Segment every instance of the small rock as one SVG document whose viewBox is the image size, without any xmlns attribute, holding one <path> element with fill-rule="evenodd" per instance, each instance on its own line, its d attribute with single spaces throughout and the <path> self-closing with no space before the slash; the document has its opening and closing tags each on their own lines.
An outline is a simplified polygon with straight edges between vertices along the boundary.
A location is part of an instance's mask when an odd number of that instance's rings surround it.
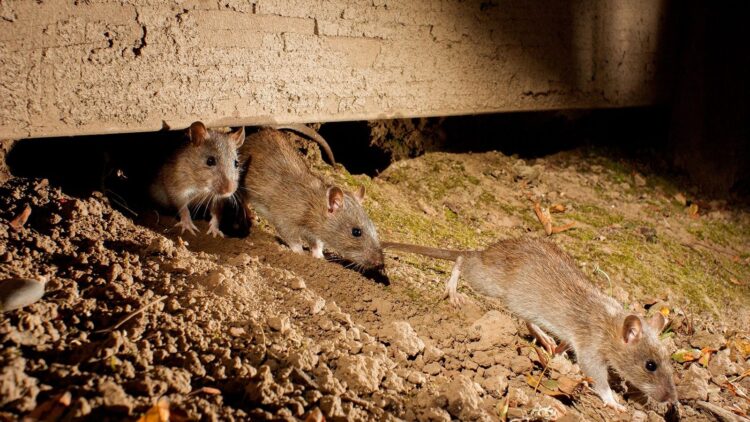
<svg viewBox="0 0 750 422">
<path fill-rule="evenodd" d="M 447 399 L 448 405 L 448 410 L 451 415 L 460 419 L 467 419 L 468 416 L 478 410 L 480 403 L 480 391 L 472 380 L 463 375 L 460 375 L 444 388 L 441 395 Z"/>
<path fill-rule="evenodd" d="M 417 385 L 421 385 L 425 383 L 426 381 L 426 377 L 421 373 L 416 371 L 412 371 L 407 378 L 407 382 L 408 381 L 413 384 Z"/>
<path fill-rule="evenodd" d="M 295 278 L 290 282 L 290 287 L 295 290 L 301 290 L 306 288 L 306 284 L 304 280 L 300 278 Z"/>
<path fill-rule="evenodd" d="M 408 322 L 404 321 L 397 321 L 389 324 L 381 331 L 381 335 L 387 339 L 389 343 L 409 356 L 414 356 L 421 352 L 425 347 L 423 340 L 419 338 L 417 334 Z"/>
<path fill-rule="evenodd" d="M 371 393 L 377 390 L 386 372 L 386 368 L 381 364 L 380 360 L 369 356 L 357 355 L 353 356 L 345 356 L 338 359 L 337 364 L 336 377 L 347 383 L 349 387 L 357 391 L 367 393 Z"/>
<path fill-rule="evenodd" d="M 427 363 L 438 362 L 444 356 L 444 352 L 440 349 L 431 345 L 425 347 L 423 355 L 424 362 Z"/>
<path fill-rule="evenodd" d="M 22 308 L 32 304 L 40 300 L 44 296 L 46 280 L 38 280 L 23 278 L 11 278 L 0 281 L 0 312 L 4 312 Z"/>
<path fill-rule="evenodd" d="M 737 367 L 730 359 L 730 349 L 725 349 L 717 352 L 709 361 L 708 369 L 713 377 L 724 376 L 731 376 L 740 373 Z"/>
<path fill-rule="evenodd" d="M 252 259 L 252 257 L 246 253 L 241 253 L 231 258 L 226 262 L 230 265 L 237 266 L 241 266 L 246 265 L 250 263 Z"/>
<path fill-rule="evenodd" d="M 318 297 L 311 299 L 310 307 L 310 311 L 312 315 L 316 315 L 322 311 L 324 309 L 326 302 L 323 298 L 319 297 Z"/>
<path fill-rule="evenodd" d="M 518 355 L 513 357 L 510 363 L 510 367 L 513 372 L 517 374 L 524 374 L 532 370 L 534 366 L 532 362 L 529 358 L 525 356 Z"/>
<path fill-rule="evenodd" d="M 340 397 L 328 395 L 321 398 L 320 401 L 320 408 L 325 416 L 330 419 L 341 418 L 345 418 L 345 414 L 343 410 Z"/>
<path fill-rule="evenodd" d="M 640 410 L 634 410 L 631 416 L 631 421 L 634 422 L 646 422 L 648 418 L 647 414 L 644 412 Z"/>
<path fill-rule="evenodd" d="M 690 338 L 689 342 L 691 346 L 701 349 L 706 348 L 720 349 L 726 345 L 726 340 L 721 334 L 715 333 L 711 333 L 705 330 L 701 330 L 696 333 Z"/>
<path fill-rule="evenodd" d="M 103 381 L 99 387 L 99 392 L 103 398 L 103 404 L 111 411 L 124 413 L 128 413 L 132 410 L 133 402 L 132 398 L 127 395 L 121 386 L 111 381 Z"/>
<path fill-rule="evenodd" d="M 491 310 L 484 314 L 481 318 L 474 322 L 471 328 L 481 334 L 479 341 L 471 344 L 471 350 L 489 350 L 497 346 L 503 346 L 509 344 L 513 341 L 513 337 L 517 332 L 516 324 L 511 317 L 497 310 Z"/>
<path fill-rule="evenodd" d="M 290 324 L 288 317 L 284 316 L 274 316 L 268 319 L 268 325 L 274 330 L 283 333 L 289 330 Z"/>
<path fill-rule="evenodd" d="M 450 422 L 451 418 L 450 414 L 445 410 L 436 406 L 423 410 L 419 416 L 419 421 L 440 422 Z"/>
<path fill-rule="evenodd" d="M 503 375 L 496 375 L 491 377 L 483 378 L 481 383 L 482 387 L 489 393 L 496 397 L 499 397 L 503 395 L 509 384 L 507 377 Z"/>
<path fill-rule="evenodd" d="M 423 367 L 423 372 L 424 372 L 430 375 L 438 375 L 441 371 L 442 368 L 438 363 L 435 362 L 427 364 Z"/>
<path fill-rule="evenodd" d="M 710 375 L 708 371 L 693 363 L 684 373 L 677 388 L 678 397 L 682 400 L 707 400 L 708 394 L 708 382 Z"/>
<path fill-rule="evenodd" d="M 229 332 L 229 334 L 233 337 L 243 337 L 246 333 L 245 329 L 241 327 L 230 327 Z"/>
<path fill-rule="evenodd" d="M 567 375 L 571 373 L 573 369 L 573 364 L 567 359 L 561 355 L 556 355 L 549 363 L 548 365 L 550 369 L 558 372 L 563 375 Z"/>
</svg>

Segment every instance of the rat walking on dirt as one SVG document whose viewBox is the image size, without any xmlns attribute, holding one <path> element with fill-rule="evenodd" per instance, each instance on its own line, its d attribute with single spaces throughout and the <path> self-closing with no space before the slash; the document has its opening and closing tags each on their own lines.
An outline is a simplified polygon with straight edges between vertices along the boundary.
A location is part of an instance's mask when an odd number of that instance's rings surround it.
<svg viewBox="0 0 750 422">
<path fill-rule="evenodd" d="M 219 228 L 219 222 L 222 200 L 232 197 L 236 192 L 240 175 L 239 170 L 238 149 L 244 142 L 244 127 L 230 133 L 208 130 L 202 122 L 193 122 L 187 132 L 189 142 L 177 150 L 160 169 L 150 188 L 151 198 L 161 206 L 178 210 L 180 220 L 176 225 L 182 233 L 186 230 L 194 235 L 197 229 L 190 216 L 190 207 L 209 207 L 211 216 L 207 234 L 223 236 Z"/>
<path fill-rule="evenodd" d="M 248 137 L 240 150 L 240 156 L 248 169 L 242 181 L 241 195 L 247 211 L 255 211 L 270 222 L 276 229 L 280 237 L 294 252 L 302 253 L 304 242 L 309 246 L 314 257 L 323 258 L 324 247 L 329 247 L 334 252 L 362 268 L 380 267 L 383 263 L 383 256 L 375 227 L 362 206 L 365 193 L 364 187 L 354 194 L 345 191 L 339 187 L 327 184 L 323 179 L 313 173 L 300 156 L 284 133 L 272 128 L 264 128 Z"/>
<path fill-rule="evenodd" d="M 608 383 L 608 367 L 612 368 L 624 379 L 649 396 L 659 401 L 675 402 L 677 398 L 668 354 L 658 337 L 667 322 L 659 312 L 648 320 L 626 312 L 620 304 L 594 287 L 569 256 L 551 242 L 521 238 L 500 241 L 481 251 L 456 251 L 405 244 L 384 242 L 383 247 L 419 254 L 435 258 L 456 261 L 451 275 L 446 284 L 446 291 L 453 304 L 460 304 L 463 300 L 456 290 L 459 276 L 463 274 L 472 288 L 483 295 L 500 298 L 508 309 L 526 321 L 530 330 L 548 350 L 554 350 L 554 341 L 545 332 L 549 333 L 572 347 L 583 372 L 594 380 L 594 388 L 605 404 L 623 412 L 626 408 L 617 402 Z"/>
</svg>

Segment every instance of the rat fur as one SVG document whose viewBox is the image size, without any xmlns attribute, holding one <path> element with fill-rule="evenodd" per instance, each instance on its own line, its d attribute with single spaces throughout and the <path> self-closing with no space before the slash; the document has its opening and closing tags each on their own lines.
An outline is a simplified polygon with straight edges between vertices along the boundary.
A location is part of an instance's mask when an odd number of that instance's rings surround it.
<svg viewBox="0 0 750 422">
<path fill-rule="evenodd" d="M 483 295 L 500 298 L 508 309 L 526 321 L 530 330 L 548 350 L 553 350 L 554 341 L 545 333 L 550 333 L 573 349 L 583 372 L 594 380 L 594 389 L 607 405 L 621 411 L 626 409 L 617 402 L 608 383 L 608 368 L 612 368 L 625 380 L 649 396 L 659 401 L 675 402 L 677 398 L 669 356 L 658 337 L 667 322 L 659 312 L 649 319 L 627 313 L 618 302 L 598 290 L 578 268 L 572 258 L 551 242 L 525 238 L 502 240 L 481 251 L 456 251 L 389 242 L 383 242 L 384 247 L 457 262 L 446 285 L 446 292 L 454 305 L 463 301 L 456 290 L 458 278 L 462 274 L 472 288 Z"/>
<path fill-rule="evenodd" d="M 312 172 L 284 133 L 272 128 L 264 128 L 248 137 L 240 150 L 241 160 L 245 163 L 246 173 L 242 180 L 242 199 L 249 216 L 253 210 L 270 222 L 275 228 L 280 238 L 295 252 L 302 252 L 304 242 L 309 246 L 314 257 L 323 258 L 324 246 L 360 268 L 382 267 L 383 256 L 375 227 L 362 206 L 365 191 L 362 186 L 357 193 L 351 193 L 328 183 Z"/>
<path fill-rule="evenodd" d="M 224 236 L 219 227 L 222 200 L 232 197 L 236 192 L 240 175 L 239 170 L 238 149 L 244 142 L 244 127 L 230 133 L 208 130 L 202 122 L 194 122 L 187 131 L 188 142 L 175 151 L 159 171 L 150 188 L 151 198 L 161 206 L 178 210 L 180 220 L 176 225 L 183 234 L 186 230 L 194 235 L 198 231 L 190 216 L 190 207 L 209 207 L 211 216 L 207 233 L 216 236 Z"/>
</svg>

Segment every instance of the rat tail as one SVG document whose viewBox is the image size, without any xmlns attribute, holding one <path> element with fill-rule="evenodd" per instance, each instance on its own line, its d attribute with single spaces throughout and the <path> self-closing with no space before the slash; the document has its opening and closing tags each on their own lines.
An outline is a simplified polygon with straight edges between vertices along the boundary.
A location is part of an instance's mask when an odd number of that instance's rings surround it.
<svg viewBox="0 0 750 422">
<path fill-rule="evenodd" d="M 450 250 L 402 243 L 392 242 L 382 242 L 381 245 L 384 249 L 393 249 L 405 252 L 414 253 L 434 258 L 452 261 L 456 261 L 458 257 L 466 255 L 468 253 L 464 251 Z"/>
<path fill-rule="evenodd" d="M 298 133 L 316 142 L 324 152 L 331 164 L 335 166 L 336 162 L 334 156 L 326 140 L 315 130 L 303 124 L 287 124 L 285 125 L 275 125 L 270 127 L 279 130 L 290 130 Z"/>
</svg>

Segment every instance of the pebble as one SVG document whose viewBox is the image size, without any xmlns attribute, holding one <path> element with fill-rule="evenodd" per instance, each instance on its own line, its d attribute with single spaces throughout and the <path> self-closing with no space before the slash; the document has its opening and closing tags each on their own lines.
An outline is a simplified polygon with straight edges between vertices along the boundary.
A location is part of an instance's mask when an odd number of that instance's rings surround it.
<svg viewBox="0 0 750 422">
<path fill-rule="evenodd" d="M 40 300 L 44 294 L 46 281 L 23 278 L 10 278 L 0 281 L 0 312 L 4 312 L 22 308 L 32 304 Z"/>
<path fill-rule="evenodd" d="M 273 316 L 268 319 L 268 325 L 274 330 L 283 333 L 289 330 L 290 324 L 288 317 L 284 316 Z"/>
<path fill-rule="evenodd" d="M 708 381 L 710 377 L 709 372 L 705 369 L 701 368 L 698 364 L 692 364 L 684 373 L 677 387 L 678 397 L 682 400 L 707 400 L 708 394 Z"/>
<path fill-rule="evenodd" d="M 381 331 L 381 335 L 387 339 L 389 343 L 409 356 L 412 357 L 420 353 L 425 347 L 423 340 L 419 337 L 408 322 L 404 321 L 397 321 L 389 324 L 383 329 Z"/>
</svg>

